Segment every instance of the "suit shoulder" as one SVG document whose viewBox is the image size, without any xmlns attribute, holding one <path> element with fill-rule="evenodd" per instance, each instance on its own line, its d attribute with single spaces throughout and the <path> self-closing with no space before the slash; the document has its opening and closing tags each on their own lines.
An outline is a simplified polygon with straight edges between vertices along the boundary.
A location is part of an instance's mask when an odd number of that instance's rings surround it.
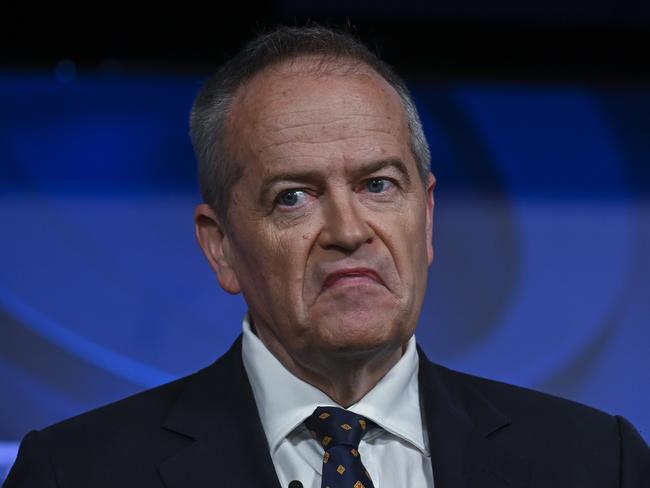
<svg viewBox="0 0 650 488">
<path fill-rule="evenodd" d="M 60 445 L 71 445 L 76 441 L 76 445 L 98 445 L 102 441 L 113 443 L 124 441 L 134 445 L 154 442 L 159 439 L 165 439 L 173 433 L 164 428 L 169 417 L 179 403 L 183 404 L 183 409 L 189 412 L 190 418 L 201 412 L 201 402 L 218 402 L 219 389 L 229 382 L 240 361 L 240 340 L 238 339 L 229 350 L 210 365 L 194 373 L 170 382 L 135 394 L 60 422 L 38 431 L 39 437 Z"/>
<path fill-rule="evenodd" d="M 29 486 L 54 486 L 53 479 L 61 486 L 92 486 L 98 488 L 112 486 L 160 486 L 159 466 L 196 441 L 197 436 L 209 431 L 219 419 L 227 417 L 223 410 L 233 409 L 228 400 L 228 393 L 242 389 L 244 370 L 241 365 L 239 344 L 237 340 L 231 350 L 209 366 L 195 373 L 171 382 L 136 394 L 63 421 L 38 431 L 32 431 L 23 440 L 11 476 L 12 483 L 34 482 Z M 26 484 L 9 484 L 8 486 L 26 486 Z M 233 387 L 232 381 L 241 383 Z"/>
<path fill-rule="evenodd" d="M 466 412 L 473 426 L 479 430 L 487 425 L 493 426 L 482 433 L 524 458 L 535 460 L 538 470 L 553 479 L 548 486 L 558 486 L 557 480 L 566 481 L 569 471 L 574 477 L 575 485 L 585 485 L 583 477 L 598 473 L 602 479 L 611 479 L 613 484 L 620 475 L 626 481 L 620 486 L 646 486 L 650 476 L 650 450 L 633 426 L 622 417 L 613 415 L 581 403 L 527 388 L 452 370 L 438 365 L 432 365 L 454 401 L 457 411 Z M 498 422 L 480 423 L 486 418 L 497 418 Z M 586 466 L 590 472 L 583 471 Z"/>
<path fill-rule="evenodd" d="M 167 410 L 179 396 L 194 374 L 145 391 L 67 419 L 40 430 L 30 432 L 23 440 L 15 463 L 7 479 L 7 486 L 122 486 L 128 486 L 121 481 L 107 484 L 106 480 L 116 480 L 122 472 L 129 473 L 131 477 L 146 486 L 146 480 L 156 472 L 146 468 L 154 466 L 186 441 L 165 431 L 160 428 Z M 88 484 L 82 480 L 94 480 Z"/>
<path fill-rule="evenodd" d="M 102 435 L 102 432 L 114 434 L 117 430 L 144 431 L 154 426 L 160 426 L 169 408 L 179 396 L 192 378 L 202 372 L 195 373 L 156 387 L 148 389 L 69 418 L 42 429 L 38 432 L 46 438 L 67 439 L 74 439 L 78 436 L 85 437 Z"/>
<path fill-rule="evenodd" d="M 617 418 L 603 411 L 576 401 L 528 388 L 449 369 L 442 366 L 435 365 L 441 372 L 455 383 L 461 384 L 479 394 L 506 415 L 515 420 L 523 418 L 533 418 L 542 425 L 548 422 L 559 426 L 592 427 L 597 425 L 612 432 L 617 430 Z"/>
</svg>

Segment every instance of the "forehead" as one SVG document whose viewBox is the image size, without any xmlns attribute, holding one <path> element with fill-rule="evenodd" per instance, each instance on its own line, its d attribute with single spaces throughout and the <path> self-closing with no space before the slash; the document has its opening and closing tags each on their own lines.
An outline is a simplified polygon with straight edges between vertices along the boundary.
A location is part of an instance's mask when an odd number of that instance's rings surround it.
<svg viewBox="0 0 650 488">
<path fill-rule="evenodd" d="M 237 90 L 230 115 L 235 123 L 240 122 L 242 116 L 263 117 L 266 111 L 277 109 L 291 111 L 291 106 L 308 103 L 315 113 L 330 108 L 344 108 L 349 102 L 356 106 L 365 101 L 371 103 L 369 108 L 379 111 L 389 111 L 399 115 L 403 110 L 398 94 L 382 77 L 371 68 L 362 63 L 351 60 L 325 60 L 313 57 L 302 57 L 266 67 Z M 287 101 L 290 106 L 283 106 Z"/>
<path fill-rule="evenodd" d="M 336 151 L 346 156 L 391 146 L 391 152 L 398 152 L 408 146 L 409 135 L 407 118 L 399 95 L 380 75 L 365 65 L 347 61 L 337 65 L 313 58 L 300 58 L 265 68 L 237 91 L 232 106 L 228 125 L 229 144 L 240 162 L 246 165 L 262 156 L 267 163 L 276 156 L 281 159 L 287 156 L 320 156 L 325 152 L 332 157 Z"/>
</svg>

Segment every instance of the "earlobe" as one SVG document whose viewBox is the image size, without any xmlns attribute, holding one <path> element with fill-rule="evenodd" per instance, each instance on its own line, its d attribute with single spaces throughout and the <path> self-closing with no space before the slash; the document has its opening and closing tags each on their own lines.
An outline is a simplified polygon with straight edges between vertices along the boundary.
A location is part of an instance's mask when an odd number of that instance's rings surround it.
<svg viewBox="0 0 650 488">
<path fill-rule="evenodd" d="M 210 206 L 206 204 L 199 204 L 195 211 L 195 232 L 197 240 L 210 265 L 214 271 L 221 286 L 225 291 L 232 294 L 238 294 L 241 290 L 232 263 L 232 259 L 230 245 L 230 239 L 219 220 Z"/>
<path fill-rule="evenodd" d="M 434 251 L 432 239 L 433 231 L 433 216 L 435 203 L 434 198 L 434 191 L 436 183 L 435 176 L 431 173 L 429 173 L 429 178 L 427 186 L 427 192 L 426 196 L 427 200 L 426 219 L 426 228 L 427 256 L 429 265 L 433 262 L 434 256 Z"/>
</svg>

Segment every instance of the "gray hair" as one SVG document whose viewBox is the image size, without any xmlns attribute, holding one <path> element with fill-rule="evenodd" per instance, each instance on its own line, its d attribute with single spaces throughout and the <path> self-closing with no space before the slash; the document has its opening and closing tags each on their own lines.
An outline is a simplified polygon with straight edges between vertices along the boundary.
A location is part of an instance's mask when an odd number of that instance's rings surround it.
<svg viewBox="0 0 650 488">
<path fill-rule="evenodd" d="M 204 202 L 211 206 L 222 224 L 226 225 L 232 187 L 243 175 L 243 167 L 235 161 L 226 143 L 226 130 L 231 107 L 238 89 L 265 67 L 306 56 L 318 56 L 325 60 L 345 59 L 370 67 L 395 89 L 401 99 L 407 118 L 410 135 L 410 148 L 416 161 L 419 175 L 424 185 L 428 182 L 430 153 L 417 110 L 406 84 L 391 68 L 359 40 L 347 32 L 315 25 L 303 27 L 291 27 L 281 26 L 250 41 L 232 58 L 218 69 L 204 84 L 193 104 L 190 119 L 190 130 L 192 142 L 199 165 L 199 184 Z"/>
</svg>

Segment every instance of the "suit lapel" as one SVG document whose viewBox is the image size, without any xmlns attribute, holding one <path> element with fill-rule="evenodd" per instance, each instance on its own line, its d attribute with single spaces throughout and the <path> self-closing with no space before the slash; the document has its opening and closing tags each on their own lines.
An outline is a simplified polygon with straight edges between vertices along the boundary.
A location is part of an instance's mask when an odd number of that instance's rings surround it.
<svg viewBox="0 0 650 488">
<path fill-rule="evenodd" d="M 419 382 L 420 394 L 427 426 L 434 478 L 436 488 L 472 488 L 523 487 L 528 486 L 529 474 L 528 462 L 503 446 L 497 434 L 501 429 L 508 429 L 511 421 L 463 379 L 463 375 L 429 362 L 422 350 L 418 349 L 420 357 Z"/>
<path fill-rule="evenodd" d="M 187 438 L 191 444 L 160 465 L 158 469 L 167 488 L 177 488 L 191 486 L 195 488 L 227 486 L 235 486 L 243 488 L 280 487 L 272 462 L 253 396 L 241 358 L 241 335 L 228 352 L 213 364 L 195 375 L 170 411 L 163 424 L 163 428 Z"/>
<path fill-rule="evenodd" d="M 242 488 L 280 487 L 272 462 L 253 396 L 241 358 L 241 336 L 226 354 L 209 367 L 194 375 L 170 411 L 163 424 L 163 428 L 188 440 L 189 445 L 158 466 L 161 476 L 167 488 L 235 486 Z M 528 487 L 529 471 L 528 463 L 502 445 L 498 435 L 500 430 L 509 428 L 510 420 L 504 415 L 457 373 L 429 362 L 422 350 L 417 349 L 420 356 L 419 379 L 420 394 L 427 426 L 434 478 L 436 488 L 475 488 Z"/>
</svg>

